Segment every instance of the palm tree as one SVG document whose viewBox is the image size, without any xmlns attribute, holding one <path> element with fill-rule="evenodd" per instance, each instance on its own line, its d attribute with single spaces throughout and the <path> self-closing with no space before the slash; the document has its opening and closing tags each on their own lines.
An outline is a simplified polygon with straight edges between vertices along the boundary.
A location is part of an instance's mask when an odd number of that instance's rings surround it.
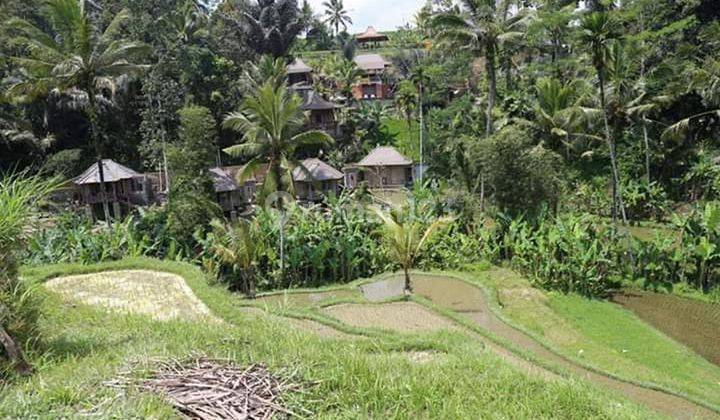
<svg viewBox="0 0 720 420">
<path fill-rule="evenodd" d="M 244 182 L 255 174 L 263 165 L 267 165 L 267 173 L 259 197 L 260 201 L 275 191 L 285 191 L 294 195 L 294 186 L 291 173 L 297 165 L 296 153 L 301 147 L 330 145 L 334 143 L 332 137 L 320 130 L 303 131 L 306 121 L 305 115 L 301 109 L 301 99 L 296 95 L 290 93 L 284 85 L 276 86 L 269 80 L 259 88 L 254 96 L 249 97 L 244 101 L 241 111 L 232 113 L 225 118 L 224 127 L 243 134 L 241 143 L 223 150 L 231 156 L 249 158 L 249 160 L 240 171 L 238 177 L 240 182 Z"/>
<path fill-rule="evenodd" d="M 413 268 L 424 246 L 437 230 L 449 223 L 452 220 L 444 216 L 428 223 L 415 216 L 409 208 L 393 209 L 389 212 L 373 206 L 373 210 L 377 215 L 382 223 L 380 231 L 386 250 L 392 258 L 399 263 L 403 270 L 405 279 L 404 288 L 406 298 L 412 294 L 412 285 L 409 273 Z M 427 214 L 421 206 L 420 214 Z"/>
<path fill-rule="evenodd" d="M 525 14 L 519 13 L 508 17 L 498 13 L 495 0 L 462 0 L 463 11 L 459 12 L 445 12 L 435 15 L 432 19 L 432 25 L 438 31 L 436 35 L 441 44 L 445 44 L 462 49 L 468 49 L 478 56 L 484 56 L 488 83 L 486 121 L 486 136 L 492 135 L 493 129 L 493 115 L 497 94 L 497 79 L 496 72 L 498 49 L 503 43 L 522 36 L 521 30 L 525 22 Z"/>
<path fill-rule="evenodd" d="M 339 34 L 339 29 L 342 25 L 343 30 L 347 30 L 348 24 L 352 24 L 353 22 L 344 6 L 343 0 L 329 0 L 322 3 L 325 8 L 326 22 L 334 28 L 336 38 Z"/>
<path fill-rule="evenodd" d="M 581 119 L 582 114 L 578 105 L 578 97 L 576 83 L 564 84 L 556 79 L 542 78 L 537 81 L 535 88 L 537 96 L 537 103 L 535 109 L 537 123 L 542 129 L 546 137 L 551 139 L 550 147 L 556 149 L 562 144 L 566 151 L 566 157 L 569 157 L 570 139 L 575 135 Z"/>
<path fill-rule="evenodd" d="M 25 177 L 24 173 L 3 177 L 0 181 L 0 235 L 0 343 L 5 351 L 5 355 L 18 373 L 23 374 L 30 374 L 31 368 L 25 359 L 21 348 L 12 335 L 13 331 L 8 331 L 8 324 L 17 326 L 29 321 L 24 319 L 18 319 L 19 314 L 9 309 L 7 305 L 14 306 L 19 302 L 3 302 L 3 298 L 16 299 L 26 295 L 22 283 L 18 280 L 17 269 L 17 252 L 22 246 L 24 238 L 37 213 L 37 209 L 40 201 L 60 185 L 57 179 L 47 180 L 40 176 Z"/>
<path fill-rule="evenodd" d="M 619 207 L 623 221 L 627 225 L 627 218 L 620 188 L 620 177 L 617 160 L 616 145 L 611 132 L 606 96 L 606 79 L 611 46 L 620 38 L 615 23 L 607 12 L 596 12 L 584 16 L 581 22 L 581 39 L 586 45 L 591 54 L 592 62 L 598 76 L 600 104 L 602 108 L 606 142 L 610 153 L 613 183 L 613 201 L 612 216 L 614 223 L 617 219 L 617 211 Z"/>
<path fill-rule="evenodd" d="M 30 55 L 23 57 L 15 57 L 14 61 L 26 70 L 27 78 L 9 88 L 10 94 L 22 100 L 45 96 L 50 93 L 69 97 L 75 106 L 83 110 L 89 122 L 91 140 L 96 155 L 101 187 L 101 195 L 106 221 L 111 220 L 105 189 L 105 181 L 102 163 L 102 140 L 104 136 L 100 131 L 100 117 L 102 106 L 111 103 L 112 96 L 128 77 L 144 71 L 146 67 L 136 63 L 135 59 L 142 57 L 149 51 L 144 43 L 126 41 L 120 37 L 121 26 L 131 17 L 127 10 L 120 11 L 103 32 L 97 30 L 84 8 L 84 3 L 76 0 L 48 0 L 47 6 L 40 11 L 48 25 L 42 27 L 21 19 L 12 19 L 7 23 L 14 35 L 14 42 L 24 46 Z"/>
<path fill-rule="evenodd" d="M 211 222 L 214 232 L 222 241 L 215 244 L 213 250 L 217 257 L 225 264 L 229 265 L 235 274 L 239 274 L 243 279 L 243 290 L 249 299 L 254 299 L 256 295 L 256 266 L 258 258 L 262 253 L 261 229 L 256 221 L 242 221 L 231 226 L 225 224 L 216 219 Z"/>
<path fill-rule="evenodd" d="M 691 77 L 691 82 L 687 91 L 696 91 L 703 99 L 704 104 L 712 110 L 702 112 L 683 119 L 668 127 L 663 133 L 663 138 L 667 138 L 676 137 L 687 132 L 691 125 L 701 123 L 705 120 L 711 121 L 720 118 L 720 59 L 714 58 L 707 58 L 701 67 L 692 72 Z"/>
</svg>

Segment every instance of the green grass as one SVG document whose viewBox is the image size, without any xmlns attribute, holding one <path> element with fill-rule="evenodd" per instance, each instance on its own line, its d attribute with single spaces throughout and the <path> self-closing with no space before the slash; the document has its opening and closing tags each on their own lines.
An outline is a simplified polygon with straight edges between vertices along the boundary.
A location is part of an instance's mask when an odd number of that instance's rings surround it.
<svg viewBox="0 0 720 420">
<path fill-rule="evenodd" d="M 491 288 L 502 308 L 502 314 L 512 322 L 533 334 L 536 338 L 565 356 L 621 378 L 658 386 L 705 402 L 716 407 L 720 406 L 720 368 L 662 334 L 639 319 L 633 313 L 607 301 L 587 299 L 579 296 L 554 293 L 544 293 L 531 287 L 528 281 L 510 270 L 492 269 L 482 273 L 479 277 L 483 284 Z"/>
<path fill-rule="evenodd" d="M 493 353 L 484 350 L 481 343 L 461 333 L 444 331 L 427 334 L 389 334 L 374 332 L 365 340 L 328 340 L 296 330 L 274 317 L 252 317 L 242 310 L 242 301 L 219 286 L 210 286 L 197 268 L 184 264 L 141 259 L 135 259 L 92 266 L 66 265 L 24 270 L 27 281 L 39 282 L 55 276 L 121 269 L 146 269 L 170 272 L 184 277 L 197 296 L 216 314 L 229 322 L 221 324 L 176 321 L 162 322 L 138 315 L 124 315 L 70 302 L 48 292 L 42 324 L 44 352 L 29 355 L 37 371 L 32 377 L 9 384 L 0 390 L 0 418 L 43 418 L 76 417 L 83 414 L 104 418 L 165 418 L 174 415 L 169 406 L 157 398 L 134 390 L 120 391 L 102 385 L 123 372 L 137 378 L 146 377 L 156 358 L 183 357 L 194 355 L 229 358 L 240 363 L 262 362 L 280 374 L 292 369 L 306 385 L 306 392 L 289 396 L 287 403 L 294 411 L 310 410 L 319 418 L 638 418 L 653 417 L 651 413 L 619 397 L 575 379 L 548 382 L 512 367 Z M 426 363 L 413 363 L 401 353 L 414 350 L 436 352 L 439 356 Z"/>
</svg>

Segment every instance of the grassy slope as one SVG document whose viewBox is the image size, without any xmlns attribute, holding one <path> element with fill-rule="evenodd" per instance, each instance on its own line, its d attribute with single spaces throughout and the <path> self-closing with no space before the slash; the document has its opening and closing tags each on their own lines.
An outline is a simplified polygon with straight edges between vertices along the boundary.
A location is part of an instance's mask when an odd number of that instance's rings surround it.
<svg viewBox="0 0 720 420">
<path fill-rule="evenodd" d="M 503 309 L 503 314 L 561 353 L 619 377 L 656 385 L 684 394 L 720 407 L 720 367 L 716 366 L 650 327 L 630 312 L 610 302 L 586 299 L 578 296 L 541 292 L 531 287 L 528 281 L 510 270 L 492 269 L 480 275 L 481 281 L 492 289 Z"/>
<path fill-rule="evenodd" d="M 241 363 L 264 362 L 276 371 L 292 368 L 307 382 L 318 382 L 304 394 L 295 396 L 289 404 L 296 412 L 308 408 L 321 418 L 351 418 L 366 417 L 399 418 L 431 417 L 438 418 L 554 418 L 625 418 L 650 417 L 649 413 L 627 402 L 621 404 L 605 392 L 576 381 L 547 382 L 521 373 L 461 334 L 443 333 L 428 335 L 395 336 L 371 340 L 341 341 L 325 340 L 293 330 L 285 324 L 262 318 L 254 321 L 240 310 L 237 299 L 220 287 L 209 287 L 198 269 L 182 264 L 145 260 L 129 260 L 92 267 L 60 266 L 26 271 L 25 276 L 36 281 L 63 274 L 134 268 L 162 270 L 182 275 L 196 293 L 214 312 L 235 325 L 215 325 L 174 322 L 167 323 L 153 322 L 143 317 L 112 314 L 86 307 L 65 304 L 56 296 L 48 296 L 43 323 L 46 351 L 45 356 L 32 356 L 37 372 L 33 377 L 0 390 L 0 417 L 47 417 L 74 416 L 80 411 L 103 417 L 167 417 L 173 412 L 159 399 L 131 390 L 126 394 L 101 385 L 132 366 L 145 366 L 154 357 L 184 357 L 194 354 L 231 358 Z M 414 349 L 434 350 L 445 354 L 426 364 L 412 364 L 398 352 Z M 142 377 L 143 370 L 133 374 Z"/>
</svg>

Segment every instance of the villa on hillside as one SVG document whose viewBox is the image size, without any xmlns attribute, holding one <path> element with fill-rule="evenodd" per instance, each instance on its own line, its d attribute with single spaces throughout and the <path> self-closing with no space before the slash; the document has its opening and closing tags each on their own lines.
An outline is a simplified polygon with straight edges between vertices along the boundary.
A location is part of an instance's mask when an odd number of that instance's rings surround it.
<svg viewBox="0 0 720 420">
<path fill-rule="evenodd" d="M 110 206 L 112 215 L 116 218 L 120 218 L 129 213 L 131 209 L 137 206 L 146 206 L 154 203 L 157 198 L 152 187 L 152 176 L 141 174 L 110 159 L 102 159 L 103 176 L 105 184 L 105 196 Z M 76 192 L 73 196 L 73 200 L 86 208 L 87 212 L 93 219 L 103 214 L 102 203 L 102 193 L 98 164 L 94 163 L 80 175 L 71 181 L 76 187 Z"/>
<path fill-rule="evenodd" d="M 314 70 L 309 66 L 300 58 L 296 58 L 293 63 L 287 66 L 288 84 L 292 90 L 298 93 L 301 97 L 306 98 L 308 92 L 312 90 L 313 82 L 312 74 Z"/>
<path fill-rule="evenodd" d="M 401 154 L 398 150 L 391 146 L 379 146 L 374 149 L 363 159 L 357 163 L 352 165 L 345 169 L 345 184 L 347 188 L 355 188 L 361 183 L 366 183 L 370 189 L 397 189 L 410 186 L 413 182 L 414 168 L 413 161 Z"/>
<path fill-rule="evenodd" d="M 389 39 L 387 35 L 377 32 L 373 26 L 369 26 L 364 33 L 358 34 L 355 37 L 360 47 L 364 49 L 377 48 L 388 41 Z"/>
<path fill-rule="evenodd" d="M 302 161 L 301 165 L 294 169 L 292 174 L 295 185 L 295 193 L 298 200 L 305 201 L 319 201 L 330 193 L 339 194 L 342 187 L 342 182 L 345 176 L 342 172 L 334 168 L 318 158 L 310 158 Z"/>
<path fill-rule="evenodd" d="M 378 54 L 364 54 L 355 57 L 355 63 L 362 72 L 361 80 L 353 88 L 353 95 L 356 100 L 380 100 L 390 98 L 391 94 L 390 86 L 382 79 L 391 64 Z"/>
<path fill-rule="evenodd" d="M 339 106 L 325 99 L 319 94 L 313 90 L 309 90 L 300 109 L 310 114 L 309 115 L 309 124 L 310 128 L 324 130 L 328 131 L 331 135 L 337 130 L 336 110 L 340 108 Z"/>
</svg>

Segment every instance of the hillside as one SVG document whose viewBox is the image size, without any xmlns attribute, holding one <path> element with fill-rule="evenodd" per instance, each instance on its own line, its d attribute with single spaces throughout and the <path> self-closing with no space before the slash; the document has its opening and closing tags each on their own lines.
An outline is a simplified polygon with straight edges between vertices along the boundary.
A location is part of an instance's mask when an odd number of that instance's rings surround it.
<svg viewBox="0 0 720 420">
<path fill-rule="evenodd" d="M 619 393 L 577 375 L 565 362 L 546 359 L 495 334 L 496 327 L 482 328 L 462 316 L 485 310 L 481 290 L 450 277 L 416 276 L 418 295 L 412 302 L 397 302 L 392 275 L 335 288 L 266 296 L 250 305 L 219 287 L 209 286 L 199 270 L 184 264 L 146 260 L 127 260 L 95 266 L 49 266 L 24 271 L 25 278 L 40 282 L 55 277 L 47 285 L 48 295 L 43 307 L 44 355 L 35 360 L 37 375 L 6 388 L 0 398 L 0 414 L 6 417 L 57 416 L 85 413 L 103 417 L 173 417 L 173 409 L 157 397 L 131 389 L 121 391 L 106 385 L 121 375 L 143 379 L 160 360 L 201 356 L 232 360 L 242 364 L 263 362 L 280 375 L 294 372 L 304 385 L 303 392 L 287 394 L 283 400 L 290 410 L 322 418 L 356 417 L 460 417 L 497 416 L 518 418 L 541 417 L 624 418 L 651 417 L 651 412 L 632 401 L 651 390 L 632 386 L 636 393 Z M 458 281 L 480 294 L 463 293 L 464 304 L 451 291 L 427 300 L 437 281 Z M 653 410 L 678 409 L 707 411 L 689 401 L 658 393 Z M 153 300 L 158 313 L 143 313 L 137 287 L 146 288 L 139 294 Z M 103 278 L 114 279 L 115 289 L 94 288 Z M 110 270 L 106 276 L 63 277 Z M 110 313 L 106 309 L 109 295 L 114 297 Z M 186 279 L 189 289 L 183 291 L 181 278 Z M 151 273 L 158 270 L 181 276 Z M 663 399 L 672 403 L 663 408 Z"/>
</svg>

